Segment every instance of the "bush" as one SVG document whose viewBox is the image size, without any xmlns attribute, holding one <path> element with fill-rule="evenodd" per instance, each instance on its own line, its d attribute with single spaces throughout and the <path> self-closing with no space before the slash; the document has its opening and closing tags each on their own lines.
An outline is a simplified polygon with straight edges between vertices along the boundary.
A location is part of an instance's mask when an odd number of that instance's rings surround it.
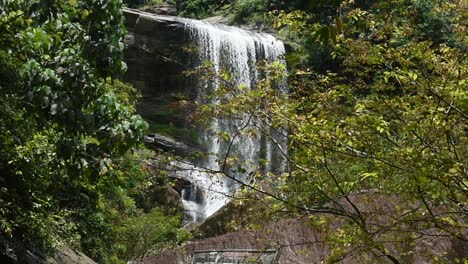
<svg viewBox="0 0 468 264">
<path fill-rule="evenodd" d="M 120 243 L 119 247 L 121 250 L 120 254 L 122 259 L 130 260 L 138 257 L 150 252 L 158 251 L 171 245 L 179 244 L 189 239 L 191 234 L 187 231 L 179 228 L 182 223 L 180 216 L 167 216 L 154 208 L 150 213 L 129 218 L 124 221 L 119 229 Z"/>
<path fill-rule="evenodd" d="M 164 3 L 166 1 L 162 0 L 125 0 L 123 1 L 124 5 L 125 5 L 132 8 L 136 8 L 145 5 L 160 5 Z"/>
</svg>

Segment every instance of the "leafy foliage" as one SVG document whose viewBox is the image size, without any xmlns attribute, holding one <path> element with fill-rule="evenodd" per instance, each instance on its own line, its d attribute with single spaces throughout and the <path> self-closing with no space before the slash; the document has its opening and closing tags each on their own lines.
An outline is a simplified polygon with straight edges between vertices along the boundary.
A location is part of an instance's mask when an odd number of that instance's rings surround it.
<svg viewBox="0 0 468 264">
<path fill-rule="evenodd" d="M 135 8 L 146 5 L 158 5 L 162 4 L 168 1 L 160 0 L 123 0 L 123 3 L 127 6 L 131 8 Z"/>
<path fill-rule="evenodd" d="M 175 243 L 179 244 L 184 241 L 190 239 L 190 233 L 185 230 L 176 228 L 182 224 L 182 222 L 179 216 L 167 216 L 156 210 L 152 210 L 151 212 L 145 215 L 137 215 L 136 217 L 128 218 L 121 226 L 119 233 L 122 236 L 120 240 L 124 250 L 122 259 L 132 259 L 151 252 L 157 252 L 163 249 L 171 246 Z"/>
<path fill-rule="evenodd" d="M 177 9 L 180 15 L 186 17 L 195 18 L 199 19 L 208 17 L 213 15 L 221 8 L 226 4 L 230 4 L 233 0 L 191 0 L 189 1 L 177 1 Z"/>
<path fill-rule="evenodd" d="M 305 9 L 277 11 L 275 26 L 290 42 L 292 49 L 290 57 L 289 95 L 282 94 L 274 89 L 274 80 L 280 78 L 282 72 L 276 63 L 265 68 L 271 72 L 254 90 L 224 86 L 212 95 L 221 103 L 200 108 L 203 117 L 240 118 L 247 113 L 254 120 L 244 133 L 253 127 L 269 137 L 269 126 L 281 131 L 288 131 L 289 147 L 289 170 L 276 175 L 259 171 L 253 176 L 262 179 L 261 184 L 245 186 L 247 191 L 242 198 L 264 198 L 263 212 L 270 220 L 272 213 L 309 216 L 320 222 L 324 214 L 334 216 L 323 220 L 341 225 L 326 238 L 333 252 L 327 260 L 334 263 L 348 256 L 363 254 L 396 263 L 407 261 L 421 241 L 435 237 L 467 242 L 466 214 L 467 194 L 468 97 L 466 79 L 466 22 L 463 1 L 334 1 L 326 5 L 319 1 Z M 275 188 L 270 192 L 264 192 L 265 181 Z M 448 262 L 452 259 L 439 256 L 437 261 Z M 326 58 L 326 65 L 319 58 Z"/>
<path fill-rule="evenodd" d="M 269 20 L 268 15 L 268 11 L 272 10 L 283 3 L 283 1 L 260 0 L 225 0 L 221 1 L 213 0 L 190 0 L 188 1 L 180 1 L 177 8 L 181 16 L 199 19 L 207 18 L 207 17 L 219 15 L 226 16 L 229 20 L 231 24 L 244 24 L 251 23 L 259 27 L 266 24 Z"/>
<path fill-rule="evenodd" d="M 220 1 L 214 0 L 187 0 L 185 1 L 178 1 L 177 8 L 181 16 L 199 19 L 206 18 L 212 16 L 221 15 L 227 17 L 231 24 L 241 25 L 250 24 L 258 28 L 262 28 L 266 26 L 270 26 L 272 17 L 270 12 L 280 10 L 286 11 L 301 10 L 309 10 L 321 5 L 329 6 L 329 1 L 290 0 L 224 0 Z M 339 1 L 333 1 L 333 6 L 337 5 Z"/>
<path fill-rule="evenodd" d="M 139 96 L 135 89 L 117 79 L 125 68 L 122 58 L 124 31 L 120 0 L 96 1 L 13 1 L 0 1 L 0 58 L 2 62 L 0 69 L 0 222 L 2 249 L 12 249 L 20 258 L 23 247 L 32 251 L 49 249 L 64 241 L 83 251 L 101 263 L 116 263 L 125 255 L 117 246 L 121 241 L 122 222 L 120 218 L 142 216 L 134 201 L 141 196 L 153 181 L 142 164 L 143 154 L 134 150 L 149 125 L 135 113 L 135 103 Z M 181 225 L 176 220 L 170 220 L 167 229 Z M 163 216 L 154 213 L 148 216 L 158 219 Z"/>
</svg>

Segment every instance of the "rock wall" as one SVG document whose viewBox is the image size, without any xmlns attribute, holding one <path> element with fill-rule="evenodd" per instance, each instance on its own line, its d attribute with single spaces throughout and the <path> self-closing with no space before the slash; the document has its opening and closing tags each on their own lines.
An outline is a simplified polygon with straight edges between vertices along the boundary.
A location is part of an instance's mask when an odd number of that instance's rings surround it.
<svg viewBox="0 0 468 264">
<path fill-rule="evenodd" d="M 190 54 L 190 48 L 184 30 L 184 24 L 175 17 L 152 14 L 125 8 L 124 13 L 126 26 L 128 31 L 124 56 L 128 68 L 124 80 L 134 85 L 143 95 L 142 101 L 137 106 L 137 112 L 150 123 L 150 132 L 158 132 L 165 129 L 169 135 L 173 131 L 173 137 L 183 141 L 191 141 L 184 136 L 189 136 L 186 130 L 189 127 L 187 117 L 190 111 L 185 106 L 180 104 L 181 98 L 192 102 L 195 95 L 193 81 L 184 75 L 185 71 L 190 70 L 188 59 Z"/>
<path fill-rule="evenodd" d="M 189 263 L 193 255 L 198 251 L 255 249 L 262 250 L 277 249 L 279 256 L 278 264 L 307 264 L 324 263 L 326 259 L 331 253 L 330 243 L 326 242 L 326 236 L 344 225 L 344 219 L 333 215 L 323 215 L 328 222 L 325 228 L 313 228 L 307 217 L 283 220 L 265 225 L 261 230 L 236 232 L 200 240 L 189 243 L 176 250 L 166 251 L 161 254 L 149 257 L 133 262 L 135 264 L 155 264 L 159 263 L 172 264 L 182 264 Z M 455 263 L 455 258 L 468 258 L 468 243 L 454 238 L 439 236 L 437 231 L 429 228 L 421 231 L 427 235 L 409 243 L 395 242 L 388 242 L 384 245 L 395 255 L 404 252 L 411 252 L 398 256 L 403 263 L 421 264 L 433 262 L 433 257 L 437 256 L 449 263 Z M 370 194 L 365 193 L 352 196 L 351 199 L 368 218 L 376 226 L 387 225 L 389 219 L 372 217 L 372 213 L 384 211 L 393 213 L 399 201 L 397 197 L 393 196 Z M 369 263 L 373 261 L 379 263 L 392 263 L 387 258 L 383 257 L 376 258 L 373 253 L 368 252 L 359 255 L 351 254 L 337 263 Z M 350 205 L 345 201 L 341 201 L 341 206 L 346 207 Z"/>
</svg>

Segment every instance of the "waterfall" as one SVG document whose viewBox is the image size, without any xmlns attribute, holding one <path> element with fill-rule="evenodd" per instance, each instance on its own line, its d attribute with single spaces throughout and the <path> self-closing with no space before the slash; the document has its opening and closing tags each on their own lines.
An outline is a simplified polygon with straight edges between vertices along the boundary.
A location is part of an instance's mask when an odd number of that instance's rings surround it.
<svg viewBox="0 0 468 264">
<path fill-rule="evenodd" d="M 198 49 L 194 58 L 193 66 L 200 66 L 207 62 L 212 62 L 214 72 L 219 75 L 223 69 L 229 71 L 234 80 L 236 86 L 241 85 L 249 89 L 255 86 L 262 75 L 256 65 L 262 60 L 273 61 L 284 60 L 285 49 L 283 43 L 272 36 L 267 34 L 249 32 L 238 28 L 222 25 L 215 25 L 202 21 L 183 19 L 185 26 L 185 31 L 191 44 L 195 45 Z M 194 187 L 183 191 L 182 198 L 186 211 L 187 221 L 192 222 L 200 221 L 214 213 L 229 201 L 229 197 L 234 193 L 239 184 L 235 181 L 221 174 L 217 174 L 209 171 L 221 171 L 223 168 L 221 164 L 228 149 L 228 144 L 218 139 L 215 135 L 220 132 L 226 132 L 233 136 L 237 129 L 248 125 L 249 120 L 245 117 L 238 120 L 230 120 L 214 119 L 209 125 L 208 129 L 201 131 L 201 142 L 207 150 L 209 156 L 206 161 L 201 161 L 195 165 L 179 163 L 175 166 L 181 169 L 177 176 L 191 181 Z M 259 168 L 259 159 L 264 159 L 270 162 L 264 167 L 264 171 L 271 171 L 274 159 L 282 155 L 276 154 L 276 147 L 271 141 L 259 136 L 238 136 L 232 144 L 231 152 L 240 158 L 240 162 L 247 172 L 232 174 L 236 179 L 243 182 L 247 179 L 248 173 Z M 206 102 L 204 98 L 209 94 L 219 88 L 218 83 L 206 81 L 198 89 L 198 101 L 206 103 L 216 103 L 216 101 Z"/>
</svg>

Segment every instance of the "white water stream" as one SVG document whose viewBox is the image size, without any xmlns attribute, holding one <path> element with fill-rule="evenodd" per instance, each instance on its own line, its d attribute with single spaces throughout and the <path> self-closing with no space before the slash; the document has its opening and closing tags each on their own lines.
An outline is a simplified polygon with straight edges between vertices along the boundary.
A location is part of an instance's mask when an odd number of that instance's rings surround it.
<svg viewBox="0 0 468 264">
<path fill-rule="evenodd" d="M 283 43 L 270 35 L 250 32 L 234 27 L 222 25 L 214 25 L 203 21 L 183 19 L 190 43 L 196 46 L 198 50 L 194 59 L 194 66 L 200 66 L 207 62 L 211 62 L 215 73 L 219 75 L 223 69 L 229 71 L 237 86 L 242 85 L 249 89 L 255 86 L 259 79 L 261 74 L 256 64 L 262 60 L 273 61 L 284 60 L 285 49 Z M 228 120 L 214 119 L 207 130 L 201 132 L 201 140 L 209 155 L 208 160 L 199 162 L 198 166 L 181 163 L 172 163 L 178 168 L 177 177 L 185 179 L 191 182 L 193 186 L 182 191 L 182 199 L 186 212 L 187 222 L 199 222 L 210 216 L 226 204 L 239 185 L 233 180 L 221 174 L 212 173 L 208 171 L 221 171 L 223 162 L 228 148 L 228 144 L 214 136 L 220 132 L 226 132 L 233 136 L 240 127 L 244 127 L 249 122 L 246 117 L 240 120 Z M 240 163 L 248 171 L 244 173 L 231 174 L 241 181 L 245 181 L 249 172 L 259 168 L 259 160 L 264 159 L 268 161 L 265 170 L 271 170 L 272 163 L 275 155 L 276 147 L 271 141 L 259 136 L 238 136 L 232 145 L 230 154 L 240 158 Z M 203 103 L 205 96 L 219 88 L 216 82 L 205 81 L 198 89 L 198 100 Z"/>
</svg>

